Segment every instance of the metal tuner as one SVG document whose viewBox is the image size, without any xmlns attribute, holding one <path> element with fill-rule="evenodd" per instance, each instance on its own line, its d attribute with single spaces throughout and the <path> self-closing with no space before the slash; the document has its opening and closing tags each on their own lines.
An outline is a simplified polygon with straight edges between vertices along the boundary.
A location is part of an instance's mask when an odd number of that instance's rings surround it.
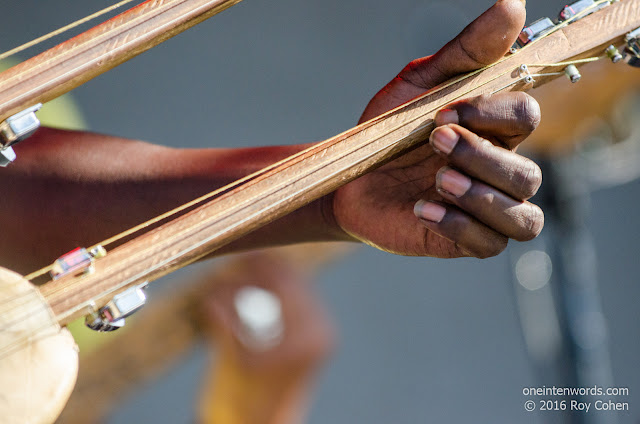
<svg viewBox="0 0 640 424">
<path fill-rule="evenodd" d="M 134 286 L 118 294 L 109 302 L 103 307 L 98 310 L 93 310 L 90 314 L 85 317 L 85 325 L 90 329 L 101 332 L 109 332 L 119 329 L 125 325 L 125 318 L 131 315 L 143 307 L 146 302 L 145 288 L 148 286 L 148 281 L 140 285 Z"/>
<path fill-rule="evenodd" d="M 0 123 L 0 166 L 5 167 L 16 159 L 16 154 L 11 146 L 25 139 L 34 133 L 40 127 L 40 122 L 35 113 L 42 107 L 41 102 L 31 107 L 8 118 L 4 121 Z"/>
</svg>

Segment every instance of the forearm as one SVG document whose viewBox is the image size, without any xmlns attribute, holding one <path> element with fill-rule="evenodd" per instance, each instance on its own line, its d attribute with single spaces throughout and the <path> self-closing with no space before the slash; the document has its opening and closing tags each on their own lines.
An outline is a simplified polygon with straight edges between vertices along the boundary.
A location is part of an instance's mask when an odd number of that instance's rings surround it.
<svg viewBox="0 0 640 424">
<path fill-rule="evenodd" d="M 295 153 L 306 146 L 301 145 L 237 149 L 173 149 L 142 142 L 94 134 L 42 129 L 29 140 L 17 146 L 18 161 L 3 170 L 0 188 L 0 218 L 3 223 L 3 232 L 0 244 L 0 265 L 25 274 L 49 263 L 61 254 L 78 246 L 88 246 L 116 234 Z M 226 247 L 223 252 L 273 245 L 309 241 L 342 239 L 344 235 L 334 227 L 323 206 L 326 202 L 319 200 L 247 237 Z"/>
</svg>

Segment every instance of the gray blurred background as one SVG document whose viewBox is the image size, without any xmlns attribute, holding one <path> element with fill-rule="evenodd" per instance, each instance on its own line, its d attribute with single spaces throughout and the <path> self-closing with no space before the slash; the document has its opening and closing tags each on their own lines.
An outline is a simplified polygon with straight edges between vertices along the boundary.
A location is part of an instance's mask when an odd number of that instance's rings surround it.
<svg viewBox="0 0 640 424">
<path fill-rule="evenodd" d="M 397 0 L 377 3 L 363 0 L 248 0 L 74 91 L 91 130 L 181 147 L 245 146 L 298 143 L 325 139 L 354 125 L 370 97 L 413 58 L 433 53 L 490 5 L 491 1 L 451 0 Z M 318 289 L 339 329 L 339 347 L 320 376 L 309 423 L 524 422 L 548 422 L 551 414 L 525 412 L 522 388 L 556 384 L 556 380 L 538 369 L 528 355 L 519 320 L 518 309 L 511 276 L 509 251 L 489 260 L 412 258 L 396 257 L 364 247 L 322 272 Z M 611 413 L 620 423 L 637 423 L 640 418 L 640 370 L 635 361 L 640 357 L 637 264 L 640 221 L 637 211 L 640 183 L 636 181 L 593 193 L 588 224 L 595 241 L 599 278 L 611 357 L 613 386 L 630 388 L 629 412 Z M 179 367 L 145 387 L 114 413 L 109 423 L 189 423 L 194 421 L 194 405 L 205 356 L 202 349 L 197 349 Z M 0 50 L 5 50 L 106 6 L 107 1 L 2 0 Z M 540 0 L 528 4 L 529 22 L 541 16 L 555 16 L 564 3 Z M 189 269 L 163 279 L 163 284 L 176 282 L 195 271 Z"/>
</svg>

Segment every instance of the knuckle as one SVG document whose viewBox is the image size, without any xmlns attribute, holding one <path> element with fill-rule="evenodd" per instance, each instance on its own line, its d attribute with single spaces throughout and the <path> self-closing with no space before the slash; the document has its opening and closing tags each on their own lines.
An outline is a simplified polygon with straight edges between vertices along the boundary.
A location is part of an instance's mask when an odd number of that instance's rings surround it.
<svg viewBox="0 0 640 424">
<path fill-rule="evenodd" d="M 468 153 L 479 160 L 486 160 L 494 155 L 496 147 L 492 142 L 474 133 L 473 132 L 469 140 L 465 140 L 465 144 L 467 145 Z"/>
<path fill-rule="evenodd" d="M 475 169 L 479 174 L 492 160 L 496 153 L 496 146 L 488 140 L 472 132 L 465 132 L 459 139 L 454 149 L 449 156 L 452 165 L 464 172 L 468 172 Z"/>
<path fill-rule="evenodd" d="M 544 224 L 544 213 L 537 205 L 526 203 L 526 209 L 523 214 L 522 219 L 522 233 L 515 239 L 519 241 L 528 241 L 533 239 L 539 235 L 543 228 Z"/>
<path fill-rule="evenodd" d="M 453 40 L 459 48 L 461 53 L 469 60 L 473 62 L 473 69 L 484 66 L 488 65 L 493 62 L 493 53 L 484 49 L 479 49 L 474 47 L 472 43 L 468 43 L 466 38 L 462 37 L 457 37 Z"/>
<path fill-rule="evenodd" d="M 486 106 L 484 105 L 490 105 L 494 97 L 493 95 L 485 93 L 483 93 L 475 98 L 476 103 L 475 103 L 479 108 L 484 107 Z"/>
<path fill-rule="evenodd" d="M 458 113 L 460 125 L 467 127 L 480 120 L 481 120 L 488 115 L 487 111 L 491 109 L 491 95 L 487 94 L 481 94 L 481 95 L 466 99 L 461 100 L 451 103 L 448 107 L 457 111 Z"/>
<path fill-rule="evenodd" d="M 397 77 L 406 82 L 418 87 L 426 89 L 430 88 L 434 85 L 432 81 L 438 81 L 447 79 L 447 75 L 438 67 L 437 62 L 432 60 L 432 56 L 428 56 L 426 57 L 418 58 L 413 60 L 406 65 L 398 75 Z"/>
<path fill-rule="evenodd" d="M 447 156 L 453 161 L 454 167 L 470 161 L 475 160 L 477 156 L 486 155 L 485 149 L 491 146 L 484 146 L 482 141 L 486 141 L 476 134 L 468 130 L 466 130 L 462 124 L 447 124 L 446 126 L 456 134 L 457 140 L 453 148 Z M 440 131 L 440 127 L 433 131 Z"/>
<path fill-rule="evenodd" d="M 517 173 L 516 180 L 519 180 L 519 194 L 522 200 L 528 199 L 534 196 L 539 189 L 542 183 L 542 171 L 536 163 L 526 158 Z"/>
<path fill-rule="evenodd" d="M 415 85 L 420 81 L 417 81 L 418 71 L 419 67 L 417 58 L 408 63 L 396 77 L 406 82 Z"/>
<path fill-rule="evenodd" d="M 520 92 L 515 93 L 516 99 L 514 106 L 514 114 L 519 126 L 521 133 L 528 134 L 534 131 L 540 123 L 541 119 L 541 113 L 539 104 L 534 98 L 526 93 Z"/>
<path fill-rule="evenodd" d="M 491 104 L 492 95 L 484 93 L 469 100 L 468 103 L 469 105 L 478 110 L 481 110 L 488 107 L 486 106 Z"/>
<path fill-rule="evenodd" d="M 481 94 L 481 95 L 468 99 L 457 102 L 456 106 L 461 118 L 461 122 L 467 122 L 481 119 L 486 115 L 488 110 L 492 108 L 492 96 L 488 94 Z"/>
</svg>

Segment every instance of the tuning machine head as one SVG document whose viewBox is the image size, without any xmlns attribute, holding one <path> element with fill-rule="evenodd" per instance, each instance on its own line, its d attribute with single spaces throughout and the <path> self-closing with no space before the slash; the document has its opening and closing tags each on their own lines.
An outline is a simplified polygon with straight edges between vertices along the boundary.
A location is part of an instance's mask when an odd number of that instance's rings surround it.
<svg viewBox="0 0 640 424">
<path fill-rule="evenodd" d="M 569 78 L 572 83 L 576 83 L 581 79 L 581 75 L 578 69 L 575 65 L 572 64 L 567 66 L 564 70 L 565 75 Z"/>
<path fill-rule="evenodd" d="M 9 147 L 0 148 L 0 165 L 1 167 L 5 167 L 11 163 L 16 159 L 16 155 L 14 151 L 11 147 L 7 146 Z"/>
<path fill-rule="evenodd" d="M 97 245 L 92 248 L 88 249 L 81 247 L 75 249 L 58 258 L 51 267 L 50 273 L 51 277 L 55 280 L 66 275 L 72 275 L 89 274 L 94 271 L 94 261 L 105 256 L 107 253 L 105 248 L 101 245 Z"/>
<path fill-rule="evenodd" d="M 16 159 L 16 155 L 11 146 L 23 140 L 33 134 L 40 127 L 40 122 L 35 113 L 43 106 L 39 103 L 20 112 L 8 118 L 4 121 L 0 123 L 0 166 L 5 167 Z"/>
<path fill-rule="evenodd" d="M 96 311 L 93 306 L 91 313 L 85 317 L 85 325 L 90 329 L 101 332 L 109 332 L 119 329 L 125 325 L 125 318 L 131 315 L 143 307 L 146 302 L 146 297 L 145 290 L 148 284 L 147 282 L 140 285 L 134 286 L 118 294 L 109 302 L 103 307 Z"/>
<path fill-rule="evenodd" d="M 635 30 L 625 35 L 625 41 L 627 45 L 624 50 L 623 60 L 630 65 L 636 67 L 640 67 L 640 27 Z"/>
<path fill-rule="evenodd" d="M 615 45 L 610 45 L 605 51 L 606 56 L 614 63 L 616 63 L 623 59 L 623 55 L 620 53 L 619 49 L 614 46 Z"/>
</svg>

